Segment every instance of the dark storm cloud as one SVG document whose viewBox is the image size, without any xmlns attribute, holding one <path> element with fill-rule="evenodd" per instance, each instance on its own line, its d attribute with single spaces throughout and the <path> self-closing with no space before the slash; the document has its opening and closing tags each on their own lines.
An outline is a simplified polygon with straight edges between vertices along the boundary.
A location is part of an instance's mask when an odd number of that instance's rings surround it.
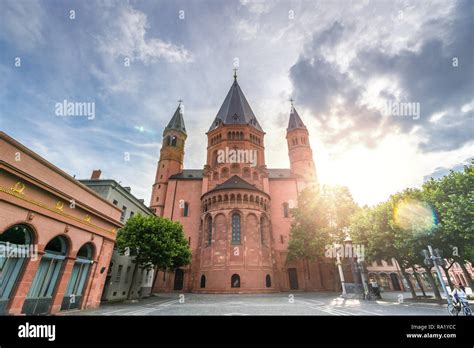
<svg viewBox="0 0 474 348">
<path fill-rule="evenodd" d="M 457 149 L 466 143 L 473 140 L 473 112 L 461 112 L 461 107 L 472 100 L 474 88 L 474 44 L 473 17 L 474 5 L 469 1 L 458 2 L 451 16 L 430 21 L 424 24 L 422 32 L 427 33 L 443 32 L 443 38 L 434 38 L 429 35 L 421 38 L 417 50 L 404 50 L 394 53 L 383 52 L 380 45 L 374 45 L 370 48 L 359 51 L 349 65 L 348 71 L 340 72 L 338 66 L 329 62 L 324 55 L 325 50 L 336 47 L 344 41 L 351 40 L 352 28 L 347 28 L 336 22 L 328 29 L 316 35 L 304 53 L 290 71 L 290 77 L 294 86 L 294 95 L 298 102 L 309 108 L 319 121 L 323 132 L 329 135 L 325 140 L 331 143 L 339 142 L 343 139 L 350 141 L 362 141 L 368 146 L 373 145 L 378 138 L 373 134 L 382 135 L 396 127 L 407 134 L 416 126 L 421 126 L 421 132 L 425 140 L 419 147 L 425 152 Z M 420 103 L 421 114 L 418 120 L 408 117 L 391 117 L 387 120 L 376 110 L 369 109 L 360 103 L 362 94 L 365 90 L 363 83 L 378 77 L 385 77 L 396 82 L 401 91 L 400 101 Z M 348 128 L 336 129 L 327 123 L 328 111 L 338 96 L 342 97 L 344 102 L 339 107 L 339 113 L 350 119 L 352 125 Z M 390 91 L 382 90 L 379 98 L 396 101 Z M 436 122 L 430 122 L 430 117 L 439 111 L 446 114 Z M 460 65 L 453 67 L 453 58 L 457 58 Z M 392 38 L 396 39 L 396 33 L 392 33 Z"/>
</svg>

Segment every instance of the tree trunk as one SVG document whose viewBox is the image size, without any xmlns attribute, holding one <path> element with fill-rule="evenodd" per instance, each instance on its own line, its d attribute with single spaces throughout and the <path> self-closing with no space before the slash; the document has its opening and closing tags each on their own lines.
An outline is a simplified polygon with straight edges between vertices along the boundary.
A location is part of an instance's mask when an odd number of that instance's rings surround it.
<svg viewBox="0 0 474 348">
<path fill-rule="evenodd" d="M 433 291 L 436 299 L 438 300 L 442 300 L 441 293 L 440 295 L 439 289 L 433 276 L 431 272 L 431 269 L 427 269 L 425 268 L 427 272 L 426 273 L 432 285 Z M 443 280 L 438 280 L 441 281 Z"/>
<path fill-rule="evenodd" d="M 412 270 L 413 270 L 413 274 L 422 292 L 424 298 L 426 295 L 422 282 L 419 278 L 419 274 L 416 271 L 416 270 L 414 266 L 411 266 Z"/>
<path fill-rule="evenodd" d="M 155 284 L 159 271 L 158 267 L 156 265 L 154 268 L 154 272 L 152 285 L 151 292 L 151 297 L 153 294 L 153 292 Z"/>
<path fill-rule="evenodd" d="M 474 290 L 473 283 L 473 281 L 470 274 L 466 268 L 463 260 L 462 260 L 458 262 L 463 272 L 464 276 L 466 279 L 469 287 Z"/>
<path fill-rule="evenodd" d="M 400 270 L 405 279 L 406 280 L 410 291 L 413 299 L 416 299 L 417 297 L 417 295 L 413 285 L 409 277 L 404 268 L 400 267 Z"/>
<path fill-rule="evenodd" d="M 454 289 L 454 285 L 451 280 L 449 273 L 449 269 L 444 266 L 440 266 L 443 270 L 446 276 L 448 283 L 449 286 L 452 291 Z"/>
<path fill-rule="evenodd" d="M 306 265 L 306 259 L 303 259 L 303 269 L 304 273 L 305 287 L 305 291 L 307 291 L 308 287 L 308 281 Z"/>
<path fill-rule="evenodd" d="M 135 260 L 135 265 L 131 279 L 129 289 L 128 288 L 127 300 L 130 300 L 131 295 L 131 291 L 134 285 L 134 281 L 136 273 L 137 270 L 139 266 L 139 262 L 137 258 Z"/>
<path fill-rule="evenodd" d="M 308 273 L 308 280 L 309 280 L 311 279 L 310 270 L 309 260 L 306 260 Z"/>
</svg>

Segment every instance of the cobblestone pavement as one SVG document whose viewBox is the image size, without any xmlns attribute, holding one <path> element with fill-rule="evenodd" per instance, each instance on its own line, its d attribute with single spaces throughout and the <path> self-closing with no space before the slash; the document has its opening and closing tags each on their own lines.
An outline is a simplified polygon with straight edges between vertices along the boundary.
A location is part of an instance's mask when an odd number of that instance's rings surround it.
<svg viewBox="0 0 474 348">
<path fill-rule="evenodd" d="M 141 300 L 135 303 L 126 302 L 103 304 L 99 309 L 61 313 L 65 315 L 117 315 L 121 316 L 172 315 L 305 315 L 313 315 L 364 316 L 371 315 L 376 316 L 399 315 L 448 315 L 445 304 L 408 302 L 401 299 L 410 297 L 410 293 L 384 293 L 384 300 L 372 301 L 339 298 L 337 293 L 311 293 L 301 292 L 299 293 L 253 294 L 238 295 L 232 294 L 195 294 L 185 293 L 161 294 Z"/>
</svg>

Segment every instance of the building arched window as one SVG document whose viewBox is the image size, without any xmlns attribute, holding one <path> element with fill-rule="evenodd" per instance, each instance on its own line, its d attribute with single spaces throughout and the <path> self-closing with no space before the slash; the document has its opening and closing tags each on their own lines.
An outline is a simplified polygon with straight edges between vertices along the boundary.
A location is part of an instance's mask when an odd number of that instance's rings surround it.
<svg viewBox="0 0 474 348">
<path fill-rule="evenodd" d="M 7 314 L 6 312 L 9 301 L 12 297 L 15 286 L 21 282 L 21 272 L 27 262 L 28 250 L 31 250 L 29 245 L 33 243 L 33 233 L 27 225 L 16 225 L 11 227 L 0 235 L 0 246 L 2 246 L 3 251 L 0 255 L 0 315 Z M 18 252 L 18 257 L 8 257 L 8 249 L 14 253 Z"/>
<path fill-rule="evenodd" d="M 283 202 L 283 213 L 285 218 L 288 218 L 289 216 L 289 205 L 286 201 L 284 204 Z"/>
<path fill-rule="evenodd" d="M 239 214 L 238 213 L 234 213 L 232 216 L 232 243 L 235 244 L 240 244 L 241 242 L 241 218 Z"/>
<path fill-rule="evenodd" d="M 170 140 L 170 145 L 173 146 L 177 146 L 177 138 L 176 136 L 172 136 Z"/>
<path fill-rule="evenodd" d="M 200 279 L 200 288 L 205 288 L 206 286 L 206 279 L 205 275 L 202 275 Z"/>
<path fill-rule="evenodd" d="M 240 288 L 240 276 L 237 274 L 233 274 L 231 278 L 231 287 L 234 288 Z"/>
<path fill-rule="evenodd" d="M 184 202 L 183 212 L 183 216 L 186 217 L 190 216 L 189 215 L 189 204 L 188 202 Z"/>
<path fill-rule="evenodd" d="M 209 246 L 212 242 L 212 218 L 210 215 L 207 219 L 207 245 Z"/>
<path fill-rule="evenodd" d="M 269 288 L 271 287 L 271 276 L 268 274 L 267 274 L 265 279 L 266 287 Z"/>
</svg>

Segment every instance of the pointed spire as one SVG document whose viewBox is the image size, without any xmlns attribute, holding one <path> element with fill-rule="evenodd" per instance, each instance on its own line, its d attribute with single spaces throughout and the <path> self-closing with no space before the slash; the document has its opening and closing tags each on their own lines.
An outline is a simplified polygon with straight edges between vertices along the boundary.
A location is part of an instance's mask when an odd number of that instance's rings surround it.
<svg viewBox="0 0 474 348">
<path fill-rule="evenodd" d="M 218 113 L 209 130 L 212 130 L 218 127 L 222 124 L 239 124 L 252 126 L 258 130 L 263 132 L 263 131 L 256 118 L 237 81 L 237 76 L 236 69 L 234 69 L 234 81 Z"/>
<path fill-rule="evenodd" d="M 296 129 L 307 129 L 297 112 L 295 108 L 293 103 L 293 99 L 290 99 L 291 105 L 290 115 L 289 120 L 287 131 L 287 132 Z"/>
<path fill-rule="evenodd" d="M 177 130 L 182 132 L 186 135 L 186 130 L 183 115 L 183 111 L 182 100 L 178 100 L 179 104 L 173 116 L 166 127 L 165 130 Z"/>
</svg>

